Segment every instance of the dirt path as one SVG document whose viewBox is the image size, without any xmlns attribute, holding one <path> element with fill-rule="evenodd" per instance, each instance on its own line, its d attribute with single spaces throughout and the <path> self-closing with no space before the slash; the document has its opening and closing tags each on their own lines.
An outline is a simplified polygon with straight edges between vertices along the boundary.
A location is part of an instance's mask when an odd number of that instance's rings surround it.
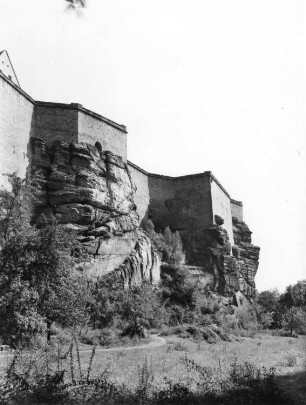
<svg viewBox="0 0 306 405">
<path fill-rule="evenodd" d="M 132 346 L 123 346 L 110 348 L 100 349 L 96 349 L 96 352 L 100 352 L 119 351 L 134 350 L 151 348 L 154 347 L 158 347 L 163 346 L 166 344 L 166 340 L 164 338 L 152 333 L 151 337 L 151 341 L 148 343 L 142 345 Z M 80 352 L 84 353 L 85 352 L 92 352 L 92 349 L 80 349 Z"/>
</svg>

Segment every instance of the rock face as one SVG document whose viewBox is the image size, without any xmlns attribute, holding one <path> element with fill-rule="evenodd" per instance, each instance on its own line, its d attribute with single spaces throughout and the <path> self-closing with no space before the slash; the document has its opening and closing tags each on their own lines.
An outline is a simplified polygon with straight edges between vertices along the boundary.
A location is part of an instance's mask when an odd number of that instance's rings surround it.
<svg viewBox="0 0 306 405">
<path fill-rule="evenodd" d="M 234 239 L 235 245 L 231 246 L 229 240 L 226 230 L 220 225 L 215 225 L 202 231 L 201 246 L 196 246 L 196 266 L 185 266 L 190 268 L 190 274 L 197 278 L 202 285 L 209 285 L 211 289 L 223 295 L 230 296 L 239 291 L 248 297 L 253 297 L 255 292 L 255 284 L 254 280 L 258 267 L 259 252 L 260 248 L 251 244 L 251 232 L 246 224 L 233 216 L 233 223 Z"/>
<path fill-rule="evenodd" d="M 56 219 L 67 227 L 76 231 L 78 242 L 76 256 L 76 268 L 88 275 L 99 277 L 115 270 L 121 274 L 126 285 L 136 285 L 145 280 L 155 283 L 160 280 L 160 257 L 154 250 L 149 239 L 139 227 L 139 220 L 134 201 L 135 187 L 132 181 L 127 164 L 121 158 L 108 151 L 103 152 L 88 143 L 66 143 L 59 141 L 54 141 L 52 146 L 48 146 L 39 138 L 32 138 L 31 172 L 34 192 L 33 211 L 33 221 L 38 224 Z M 208 285 L 215 291 L 228 296 L 238 291 L 251 298 L 255 291 L 254 279 L 258 266 L 259 248 L 251 244 L 251 232 L 246 224 L 233 216 L 233 227 L 234 245 L 231 246 L 227 232 L 223 227 L 224 219 L 216 214 L 215 220 L 216 225 L 198 228 L 189 224 L 187 229 L 179 229 L 186 250 L 190 272 L 196 277 L 203 286 Z"/>
<path fill-rule="evenodd" d="M 139 284 L 143 279 L 155 282 L 159 281 L 159 256 L 153 249 L 150 241 L 139 228 L 139 222 L 134 201 L 134 188 L 127 165 L 121 158 L 108 151 L 102 152 L 92 145 L 85 143 L 67 143 L 56 141 L 48 148 L 40 138 L 32 138 L 31 174 L 34 194 L 33 209 L 34 214 L 33 221 L 38 224 L 56 219 L 61 223 L 77 232 L 78 243 L 76 260 L 78 269 L 92 276 L 99 277 L 116 269 L 121 272 L 126 284 Z"/>
</svg>

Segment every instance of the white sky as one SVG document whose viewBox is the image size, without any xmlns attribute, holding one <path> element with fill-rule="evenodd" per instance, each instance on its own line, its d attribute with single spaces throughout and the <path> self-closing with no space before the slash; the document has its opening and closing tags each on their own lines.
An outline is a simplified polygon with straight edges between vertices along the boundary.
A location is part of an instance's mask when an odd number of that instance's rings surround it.
<svg viewBox="0 0 306 405">
<path fill-rule="evenodd" d="M 88 7 L 80 19 L 75 14 L 65 12 L 64 0 L 0 0 L 0 49 L 8 50 L 23 89 L 38 101 L 77 102 L 94 111 L 128 127 L 128 156 L 131 161 L 151 172 L 172 175 L 181 175 L 211 170 L 233 198 L 243 201 L 245 220 L 253 232 L 253 242 L 261 247 L 260 266 L 256 280 L 259 290 L 277 287 L 282 290 L 289 284 L 306 277 L 306 193 L 305 170 L 306 166 L 305 107 L 305 0 L 88 0 Z"/>
</svg>

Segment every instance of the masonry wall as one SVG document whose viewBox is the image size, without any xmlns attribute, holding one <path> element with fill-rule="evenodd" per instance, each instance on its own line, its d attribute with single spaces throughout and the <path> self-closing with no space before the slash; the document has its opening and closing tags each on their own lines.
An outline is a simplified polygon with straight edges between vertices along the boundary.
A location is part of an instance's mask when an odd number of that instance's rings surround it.
<svg viewBox="0 0 306 405">
<path fill-rule="evenodd" d="M 163 229 L 167 226 L 171 227 L 172 231 L 179 231 L 182 238 L 184 248 L 186 255 L 186 262 L 190 264 L 201 264 L 202 256 L 198 253 L 206 247 L 205 234 L 205 229 L 213 224 L 212 202 L 210 188 L 210 176 L 209 171 L 201 174 L 171 178 L 165 176 L 149 175 L 149 186 L 150 198 L 149 217 L 153 222 L 158 230 Z"/>
<path fill-rule="evenodd" d="M 135 203 L 137 207 L 137 212 L 139 216 L 140 223 L 148 219 L 148 213 L 150 201 L 149 187 L 148 180 L 148 175 L 147 173 L 130 162 L 128 162 L 128 168 L 133 182 L 136 187 L 136 190 L 134 198 Z"/>
<path fill-rule="evenodd" d="M 94 145 L 98 141 L 101 145 L 103 150 L 109 150 L 122 157 L 125 162 L 127 159 L 127 134 L 124 126 L 119 125 L 94 113 L 88 112 L 84 109 L 78 111 L 78 126 L 79 142 L 87 142 Z"/>
<path fill-rule="evenodd" d="M 232 217 L 236 217 L 241 221 L 243 221 L 243 206 L 242 202 L 233 200 L 231 198 L 231 209 Z"/>
<path fill-rule="evenodd" d="M 5 76 L 0 74 L 0 187 L 8 184 L 6 178 L 3 174 L 16 172 L 18 176 L 24 178 L 26 173 L 26 169 L 28 165 L 29 154 L 28 149 L 29 137 L 35 134 L 34 115 L 34 101 L 17 86 L 10 82 Z"/>
<path fill-rule="evenodd" d="M 231 244 L 234 244 L 233 235 L 232 221 L 231 206 L 231 201 L 230 197 L 227 193 L 213 177 L 211 180 L 211 193 L 213 213 L 213 217 L 215 220 L 215 215 L 221 216 L 224 220 L 223 226 L 227 231 Z"/>
<path fill-rule="evenodd" d="M 203 174 L 186 176 L 171 178 L 165 176 L 149 175 L 149 187 L 151 203 L 149 213 L 155 220 L 159 227 L 163 228 L 169 225 L 174 230 L 192 229 L 206 227 L 212 225 L 212 210 L 210 192 L 210 182 L 209 177 L 204 172 Z"/>
<path fill-rule="evenodd" d="M 56 103 L 40 102 L 36 102 L 35 113 L 35 118 L 36 136 L 41 138 L 48 144 L 52 143 L 54 140 L 58 140 L 69 143 L 72 142 L 77 142 L 78 126 L 78 110 L 69 105 Z"/>
</svg>

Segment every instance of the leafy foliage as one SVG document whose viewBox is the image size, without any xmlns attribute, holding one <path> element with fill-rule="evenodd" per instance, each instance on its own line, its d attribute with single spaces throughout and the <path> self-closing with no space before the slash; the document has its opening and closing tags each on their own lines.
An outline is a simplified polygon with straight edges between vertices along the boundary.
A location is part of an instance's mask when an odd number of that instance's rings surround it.
<svg viewBox="0 0 306 405">
<path fill-rule="evenodd" d="M 258 319 L 261 325 L 266 328 L 280 329 L 284 329 L 282 333 L 288 332 L 289 336 L 293 336 L 294 333 L 306 334 L 306 280 L 300 280 L 296 284 L 287 286 L 285 291 L 282 295 L 276 290 L 263 291 L 257 296 L 256 303 L 256 307 Z"/>
<path fill-rule="evenodd" d="M 12 177 L 12 192 L 1 192 L 0 197 L 4 203 L 1 207 L 1 229 L 2 235 L 0 255 L 0 336 L 5 342 L 15 346 L 20 343 L 24 344 L 30 340 L 32 336 L 40 332 L 47 327 L 49 339 L 51 323 L 56 322 L 63 326 L 71 326 L 84 320 L 87 288 L 84 280 L 73 272 L 71 253 L 73 249 L 75 235 L 56 223 L 38 229 L 30 225 L 26 216 L 23 211 L 22 200 L 24 196 L 20 181 Z"/>
<path fill-rule="evenodd" d="M 166 228 L 163 233 L 155 231 L 153 222 L 150 220 L 143 225 L 144 229 L 148 234 L 153 244 L 160 254 L 163 262 L 171 264 L 179 264 L 183 263 L 185 259 L 185 255 L 183 249 L 181 238 L 178 232 L 171 232 L 170 226 Z"/>
</svg>

